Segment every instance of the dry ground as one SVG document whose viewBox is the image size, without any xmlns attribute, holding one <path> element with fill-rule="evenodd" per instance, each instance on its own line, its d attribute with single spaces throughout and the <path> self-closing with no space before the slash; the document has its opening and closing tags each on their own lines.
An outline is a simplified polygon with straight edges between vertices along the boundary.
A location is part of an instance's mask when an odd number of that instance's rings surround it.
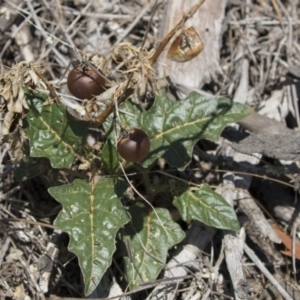
<svg viewBox="0 0 300 300">
<path fill-rule="evenodd" d="M 298 263 L 300 252 L 298 248 L 299 178 L 300 137 L 297 131 L 300 126 L 299 103 L 300 53 L 299 20 L 300 4 L 298 0 L 234 0 L 222 1 L 206 0 L 205 5 L 196 17 L 190 21 L 199 31 L 206 48 L 199 60 L 181 69 L 162 59 L 160 72 L 171 76 L 176 88 L 183 94 L 193 89 L 224 96 L 249 105 L 258 113 L 237 125 L 226 129 L 218 144 L 201 140 L 195 148 L 192 162 L 185 172 L 177 173 L 180 177 L 199 183 L 206 182 L 214 186 L 226 198 L 233 200 L 243 229 L 238 237 L 200 226 L 184 224 L 186 231 L 201 230 L 201 253 L 200 258 L 202 269 L 196 271 L 197 276 L 186 279 L 176 292 L 176 299 L 272 299 L 300 299 Z M 74 47 L 84 51 L 106 55 L 114 44 L 124 41 L 140 46 L 146 31 L 154 1 L 99 0 L 47 1 L 1 0 L 0 5 L 0 59 L 2 72 L 22 61 L 32 61 L 44 67 L 44 75 L 56 85 L 74 56 Z M 13 160 L 13 154 L 9 144 L 2 144 L 0 153 L 0 299 L 43 299 L 49 297 L 82 297 L 82 282 L 79 268 L 74 254 L 67 252 L 68 236 L 54 230 L 51 224 L 62 207 L 46 192 L 56 174 L 50 170 L 43 170 L 40 176 L 23 182 L 17 181 L 16 172 L 20 165 Z M 176 3 L 167 5 L 164 1 L 159 7 L 152 21 L 146 44 L 150 50 L 169 28 L 171 22 L 189 6 L 189 1 L 181 1 L 185 3 L 183 11 L 171 9 Z M 243 277 L 239 277 L 231 267 L 235 261 L 243 262 Z M 227 195 L 223 189 L 229 186 L 238 189 L 240 202 L 236 203 L 237 196 Z M 133 294 L 131 299 L 146 299 L 149 290 Z M 57 92 L 68 94 L 65 75 Z M 122 276 L 114 265 L 111 270 L 119 280 Z M 245 130 L 250 133 L 243 143 L 236 143 L 242 139 Z M 292 250 L 290 237 L 296 240 L 296 247 Z M 239 249 L 232 258 L 229 253 Z M 274 224 L 279 224 L 283 231 L 278 230 Z M 183 77 L 189 82 L 183 82 L 179 76 Z M 278 121 L 272 123 L 266 117 Z M 251 256 L 251 248 L 257 256 Z M 277 292 L 279 284 L 283 291 Z M 107 296 L 99 292 L 98 297 Z M 55 257 L 52 262 L 48 255 Z"/>
</svg>

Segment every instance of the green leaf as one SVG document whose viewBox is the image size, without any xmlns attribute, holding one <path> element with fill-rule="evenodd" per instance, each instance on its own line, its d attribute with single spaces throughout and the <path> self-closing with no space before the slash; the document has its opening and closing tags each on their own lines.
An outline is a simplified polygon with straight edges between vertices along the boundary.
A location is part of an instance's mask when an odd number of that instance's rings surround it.
<svg viewBox="0 0 300 300">
<path fill-rule="evenodd" d="M 24 90 L 25 97 L 28 105 L 30 108 L 39 112 L 43 111 L 42 110 L 42 108 L 45 102 L 48 98 L 49 96 L 43 93 L 36 90 L 29 89 L 25 87 Z"/>
<path fill-rule="evenodd" d="M 45 163 L 43 159 L 37 158 L 32 158 L 28 156 L 24 156 L 20 163 L 19 167 L 16 169 L 15 174 L 16 179 L 20 182 L 33 178 L 37 176 L 41 173 L 41 170 L 45 167 Z"/>
<path fill-rule="evenodd" d="M 189 222 L 192 220 L 197 220 L 202 222 L 210 226 L 218 228 L 239 231 L 240 227 L 235 213 L 233 209 L 220 195 L 216 193 L 205 183 L 200 189 L 195 190 L 195 188 L 188 190 L 179 196 L 175 198 L 173 204 L 176 206 L 180 213 L 182 218 L 187 222 Z"/>
<path fill-rule="evenodd" d="M 149 155 L 140 163 L 145 167 L 151 165 L 157 158 L 162 157 L 171 165 L 183 170 L 190 161 L 194 145 L 201 139 L 218 140 L 224 127 L 230 123 L 238 121 L 252 113 L 250 108 L 242 104 L 233 102 L 229 99 L 223 98 L 214 98 L 201 95 L 196 92 L 191 92 L 186 99 L 179 101 L 173 101 L 164 94 L 159 94 L 150 110 L 145 112 L 139 111 L 137 107 L 128 101 L 122 106 L 122 110 L 126 110 L 131 114 L 120 114 L 124 125 L 130 128 L 136 127 L 145 131 L 148 135 L 151 141 L 151 147 Z"/>
<path fill-rule="evenodd" d="M 119 165 L 119 161 L 118 154 L 116 148 L 116 147 L 113 142 L 112 139 L 108 138 L 104 146 L 103 147 L 101 152 L 102 160 L 106 169 L 107 169 L 110 174 L 114 174 L 113 173 L 118 166 Z"/>
<path fill-rule="evenodd" d="M 43 106 L 41 113 L 35 110 L 31 110 L 28 114 L 26 119 L 28 123 L 27 132 L 30 142 L 30 155 L 34 157 L 45 157 L 49 158 L 51 165 L 55 168 L 61 168 L 68 167 L 73 161 L 75 156 L 81 154 L 87 135 L 88 123 L 86 122 L 76 120 L 69 116 L 64 105 L 51 105 Z"/>
<path fill-rule="evenodd" d="M 15 171 L 14 173 L 16 178 L 19 182 L 25 181 L 27 180 L 35 177 L 42 173 L 44 170 L 50 168 L 50 164 L 48 159 L 42 158 L 36 158 L 30 157 L 29 152 L 29 145 L 30 144 L 26 143 L 22 146 L 23 151 L 23 155 L 22 159 L 21 159 L 18 167 Z"/>
<path fill-rule="evenodd" d="M 78 258 L 80 267 L 82 271 L 85 287 L 85 295 L 90 295 L 97 286 L 106 270 L 110 265 L 112 260 L 112 256 L 115 251 L 115 238 L 118 230 L 130 220 L 119 199 L 123 195 L 128 185 L 123 181 L 119 181 L 108 178 L 103 178 L 93 187 L 86 182 L 81 180 L 76 180 L 71 184 L 50 188 L 49 193 L 58 201 L 63 205 L 63 209 L 56 219 L 54 225 L 59 229 L 70 234 L 69 250 L 75 253 Z"/>
<path fill-rule="evenodd" d="M 161 208 L 156 208 L 154 212 L 140 205 L 134 205 L 130 207 L 130 213 L 132 217 L 132 224 L 126 224 L 125 231 L 124 242 L 126 239 L 132 257 L 125 257 L 126 275 L 127 281 L 131 290 L 137 288 L 139 284 L 155 280 L 161 271 L 165 266 L 168 250 L 182 240 L 185 235 L 179 226 L 179 225 L 172 221 L 168 210 Z"/>
</svg>

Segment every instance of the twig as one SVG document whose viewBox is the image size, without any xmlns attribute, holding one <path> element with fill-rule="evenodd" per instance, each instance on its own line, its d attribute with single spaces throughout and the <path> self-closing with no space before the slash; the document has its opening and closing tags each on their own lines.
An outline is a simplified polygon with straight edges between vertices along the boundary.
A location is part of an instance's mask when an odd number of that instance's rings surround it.
<svg viewBox="0 0 300 300">
<path fill-rule="evenodd" d="M 54 229 L 56 228 L 52 225 L 40 222 L 32 221 L 26 219 L 16 218 L 2 218 L 2 221 L 13 222 L 21 222 L 31 224 L 37 226 L 47 227 L 48 228 Z M 22 229 L 20 228 L 20 230 L 24 230 Z"/>
<path fill-rule="evenodd" d="M 147 39 L 148 34 L 150 30 L 152 21 L 155 13 L 158 7 L 161 3 L 158 3 L 157 5 L 157 0 L 156 0 L 153 8 L 152 11 L 150 18 L 150 20 L 146 29 L 146 31 L 144 35 L 142 43 L 140 47 L 140 51 L 143 50 L 145 44 Z"/>
<path fill-rule="evenodd" d="M 118 44 L 128 35 L 140 20 L 145 14 L 153 5 L 153 3 L 151 3 L 149 4 L 143 8 L 140 12 L 131 23 L 126 30 L 122 36 L 117 40 L 115 44 L 117 45 Z"/>
<path fill-rule="evenodd" d="M 282 23 L 282 14 L 279 8 L 278 4 L 276 0 L 272 0 L 272 4 L 280 21 L 281 25 Z"/>
<path fill-rule="evenodd" d="M 296 249 L 296 233 L 298 229 L 298 224 L 293 224 L 292 229 L 292 259 L 292 263 L 294 279 L 297 283 L 297 279 L 296 274 L 297 276 L 296 259 L 295 255 Z"/>
<path fill-rule="evenodd" d="M 2 241 L 2 246 L 0 252 L 0 268 L 2 267 L 2 263 L 5 255 L 8 250 L 10 243 L 11 242 L 10 237 L 6 237 L 4 244 Z"/>
<path fill-rule="evenodd" d="M 108 117 L 113 111 L 115 107 L 115 100 L 113 99 L 108 105 L 107 107 L 94 121 L 96 125 L 100 125 L 103 124 Z M 118 106 L 128 98 L 134 91 L 132 88 L 127 88 L 127 86 L 125 91 L 117 101 L 118 101 Z M 124 83 L 128 83 L 130 81 L 128 81 Z"/>
<path fill-rule="evenodd" d="M 205 300 L 209 299 L 210 293 L 211 295 L 211 290 L 212 289 L 208 288 L 202 297 L 201 300 Z"/>
<path fill-rule="evenodd" d="M 188 13 L 183 16 L 181 20 L 168 34 L 163 40 L 154 53 L 149 61 L 151 65 L 155 64 L 155 63 L 157 59 L 168 43 L 176 33 L 179 29 L 180 30 L 187 20 L 192 17 L 195 13 L 205 1 L 206 0 L 200 0 L 199 3 L 194 6 Z M 100 114 L 96 119 L 96 124 L 103 124 L 103 123 L 111 113 L 115 107 L 115 103 L 113 99 L 105 111 Z M 123 102 L 132 94 L 134 90 L 131 87 L 129 90 L 125 90 L 125 91 L 118 101 L 118 105 Z M 128 79 L 127 84 L 131 81 L 129 80 Z"/>
<path fill-rule="evenodd" d="M 242 265 L 243 248 L 245 233 L 244 229 L 241 229 L 240 235 L 234 232 L 227 231 L 224 237 L 222 244 L 222 248 L 221 252 L 220 257 L 215 265 L 215 281 L 217 280 L 219 267 L 217 263 L 221 264 L 222 258 L 222 252 L 224 251 L 226 263 L 234 289 L 234 295 L 237 300 L 247 298 L 247 293 L 248 287 L 244 277 Z M 226 201 L 229 204 L 233 207 L 234 205 L 234 201 L 236 198 L 236 194 L 233 174 L 228 173 L 223 176 L 223 185 L 216 190 Z"/>
<path fill-rule="evenodd" d="M 39 20 L 33 7 L 31 3 L 31 0 L 26 0 L 27 6 L 29 9 L 31 13 L 31 15 L 34 21 L 37 28 L 38 28 L 45 39 L 47 41 L 49 40 L 49 36 L 45 30 L 43 28 Z M 49 45 L 57 57 L 61 65 L 67 66 L 68 64 L 67 60 L 63 57 L 57 49 L 50 43 L 49 44 Z"/>
<path fill-rule="evenodd" d="M 55 90 L 52 84 L 48 81 L 46 77 L 33 66 L 32 67 L 32 68 L 41 80 L 44 82 L 48 89 L 51 97 L 53 98 L 56 103 L 60 103 L 61 102 L 57 95 Z"/>
<path fill-rule="evenodd" d="M 279 283 L 275 278 L 267 269 L 260 260 L 255 254 L 252 249 L 249 248 L 245 242 L 244 247 L 244 251 L 255 264 L 259 269 L 268 279 L 277 289 L 278 291 L 285 300 L 293 300 L 293 299 L 285 290 Z"/>
<path fill-rule="evenodd" d="M 151 65 L 153 65 L 156 63 L 157 59 L 162 52 L 165 48 L 174 35 L 176 34 L 178 30 L 180 30 L 187 20 L 192 17 L 195 13 L 205 1 L 206 0 L 200 0 L 198 4 L 197 4 L 186 14 L 182 17 L 182 18 L 172 30 L 167 34 L 158 47 L 155 51 L 153 55 L 150 60 Z"/>
<path fill-rule="evenodd" d="M 93 2 L 89 2 L 82 10 L 73 21 L 65 30 L 63 26 L 61 26 L 61 28 L 69 44 L 63 43 L 67 46 L 73 48 L 75 47 L 75 45 L 68 33 L 82 17 L 88 9 L 92 3 Z M 54 48 L 58 43 L 58 42 L 62 43 L 63 42 L 57 39 L 53 43 Z M 50 51 L 49 47 L 45 53 L 44 52 L 44 57 L 47 57 Z M 68 65 L 67 63 L 66 67 Z"/>
</svg>

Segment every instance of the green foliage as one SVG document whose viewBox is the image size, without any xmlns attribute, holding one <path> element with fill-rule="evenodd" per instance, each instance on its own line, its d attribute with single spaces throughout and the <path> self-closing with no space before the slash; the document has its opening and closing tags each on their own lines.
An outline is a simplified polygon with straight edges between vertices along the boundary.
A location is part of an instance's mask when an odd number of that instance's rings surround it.
<svg viewBox="0 0 300 300">
<path fill-rule="evenodd" d="M 107 171 L 111 174 L 113 174 L 113 173 L 118 166 L 119 162 L 118 154 L 115 146 L 112 139 L 110 138 L 108 138 L 101 152 L 102 160 Z"/>
<path fill-rule="evenodd" d="M 120 200 L 128 185 L 119 178 L 120 174 L 118 168 L 119 158 L 115 146 L 115 139 L 110 135 L 98 156 L 100 165 L 93 164 L 89 174 L 96 172 L 99 166 L 102 175 L 106 171 L 111 178 L 102 177 L 94 186 L 82 180 L 76 180 L 71 184 L 50 188 L 49 193 L 64 206 L 54 224 L 58 228 L 69 233 L 70 237 L 69 249 L 77 255 L 85 283 L 85 295 L 91 294 L 110 265 L 116 248 L 115 243 L 116 234 L 126 223 L 123 238 L 128 248 L 128 257 L 125 257 L 126 276 L 130 289 L 134 289 L 141 283 L 154 280 L 165 266 L 169 249 L 181 241 L 185 235 L 178 225 L 171 219 L 168 210 L 160 208 L 151 209 L 142 205 L 131 205 L 127 213 Z M 167 163 L 181 170 L 185 168 L 190 161 L 194 145 L 201 139 L 217 140 L 226 125 L 240 120 L 251 113 L 250 108 L 238 103 L 233 103 L 230 99 L 206 97 L 194 92 L 181 101 L 173 101 L 164 94 L 159 94 L 148 111 L 140 111 L 138 107 L 128 101 L 122 107 L 121 121 L 127 128 L 139 128 L 147 133 L 151 142 L 150 154 L 140 163 L 142 167 L 149 168 L 158 157 L 163 157 Z M 44 98 L 37 94 L 27 93 L 27 101 L 31 109 L 27 116 L 27 132 L 30 144 L 30 157 L 48 157 L 53 168 L 68 168 L 76 156 L 82 160 L 92 161 L 93 149 L 88 149 L 85 145 L 89 124 L 71 118 L 63 105 L 45 105 Z M 174 202 L 184 221 L 198 220 L 213 227 L 238 231 L 239 227 L 234 211 L 221 196 L 217 194 L 206 185 L 199 189 L 191 189 L 185 184 L 178 190 L 178 183 L 174 182 L 175 191 Z M 26 170 L 23 170 L 22 180 L 38 173 L 38 166 L 33 163 L 33 170 L 26 175 Z M 104 124 L 104 128 L 109 128 L 111 124 Z"/>
<path fill-rule="evenodd" d="M 33 109 L 29 112 L 26 119 L 28 123 L 27 132 L 30 142 L 30 155 L 33 157 L 48 157 L 53 168 L 61 168 L 68 167 L 73 161 L 75 156 L 80 156 L 87 136 L 88 123 L 75 120 L 67 114 L 66 106 L 53 104 L 51 105 L 43 106 L 41 112 Z"/>
<path fill-rule="evenodd" d="M 41 171 L 41 168 L 43 168 L 43 163 L 45 163 L 44 159 L 38 158 L 32 158 L 28 156 L 25 156 L 20 162 L 19 168 L 15 171 L 15 176 L 17 180 L 21 182 L 35 177 L 39 175 Z"/>
<path fill-rule="evenodd" d="M 33 110 L 40 113 L 42 110 L 44 104 L 48 98 L 48 96 L 38 91 L 25 88 L 24 87 L 24 92 L 28 106 Z"/>
<path fill-rule="evenodd" d="M 204 96 L 193 91 L 187 98 L 180 101 L 173 101 L 166 95 L 161 93 L 156 97 L 154 105 L 148 111 L 141 113 L 137 107 L 129 102 L 126 103 L 126 108 L 122 107 L 122 110 L 126 110 L 129 113 L 121 115 L 124 125 L 130 128 L 136 127 L 145 131 L 149 136 L 151 143 L 150 153 L 142 163 L 143 167 L 149 167 L 157 158 L 162 157 L 171 165 L 181 170 L 185 168 L 190 161 L 194 145 L 201 139 L 206 139 L 214 141 L 218 140 L 222 131 L 226 125 L 240 120 L 252 113 L 250 108 L 239 103 L 235 103 L 226 98 L 215 98 Z"/>
<path fill-rule="evenodd" d="M 171 218 L 169 213 L 166 209 L 156 208 L 155 211 L 150 210 L 143 205 L 132 205 L 129 210 L 132 220 L 125 228 L 125 240 L 128 241 L 128 246 L 130 250 L 131 257 L 125 257 L 126 272 L 126 276 L 130 289 L 137 288 L 139 284 L 155 280 L 160 272 L 164 267 L 166 262 L 168 250 L 182 240 L 185 236 L 184 232 L 181 229 Z"/>
<path fill-rule="evenodd" d="M 85 286 L 85 294 L 88 295 L 96 288 L 104 273 L 110 265 L 112 260 L 112 256 L 115 251 L 115 238 L 118 231 L 129 219 L 119 199 L 123 194 L 128 186 L 124 181 L 104 178 L 93 186 L 82 180 L 76 180 L 71 184 L 50 188 L 48 191 L 53 197 L 63 205 L 63 209 L 56 219 L 54 225 L 63 231 L 69 233 L 70 237 L 69 250 L 75 253 L 78 258 L 83 275 Z"/>
<path fill-rule="evenodd" d="M 233 209 L 220 195 L 216 193 L 205 183 L 200 189 L 191 188 L 187 190 L 179 196 L 175 198 L 173 203 L 178 209 L 183 219 L 188 222 L 192 220 L 197 220 L 202 222 L 212 227 L 237 231 L 240 229 L 235 213 Z"/>
</svg>

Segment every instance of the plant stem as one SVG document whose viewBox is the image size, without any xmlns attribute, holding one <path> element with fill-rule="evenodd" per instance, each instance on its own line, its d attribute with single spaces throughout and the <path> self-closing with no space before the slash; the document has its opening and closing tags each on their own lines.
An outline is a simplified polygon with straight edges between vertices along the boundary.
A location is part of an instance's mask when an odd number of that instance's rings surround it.
<svg viewBox="0 0 300 300">
<path fill-rule="evenodd" d="M 156 63 L 157 59 L 172 38 L 177 32 L 179 30 L 180 30 L 187 20 L 192 17 L 195 13 L 205 1 L 206 0 L 199 0 L 198 4 L 197 4 L 186 14 L 184 14 L 182 18 L 178 23 L 167 35 L 162 41 L 161 43 L 155 51 L 150 60 L 149 61 L 152 66 Z M 96 118 L 95 123 L 98 125 L 103 124 L 109 115 L 111 114 L 115 107 L 115 99 L 113 99 L 110 104 L 108 104 L 107 108 Z M 134 88 L 128 88 L 130 82 L 132 77 L 128 79 L 128 80 L 125 88 L 123 94 L 119 97 L 118 101 L 118 105 L 119 105 L 127 99 L 134 92 Z"/>
<path fill-rule="evenodd" d="M 139 165 L 138 164 L 134 164 L 134 166 L 138 172 L 139 171 L 142 174 L 143 178 L 143 183 L 146 191 L 147 197 L 147 198 L 151 203 L 152 197 L 152 193 L 150 193 L 151 189 L 151 183 L 149 175 L 149 171 L 148 170 L 143 168 Z"/>
</svg>

